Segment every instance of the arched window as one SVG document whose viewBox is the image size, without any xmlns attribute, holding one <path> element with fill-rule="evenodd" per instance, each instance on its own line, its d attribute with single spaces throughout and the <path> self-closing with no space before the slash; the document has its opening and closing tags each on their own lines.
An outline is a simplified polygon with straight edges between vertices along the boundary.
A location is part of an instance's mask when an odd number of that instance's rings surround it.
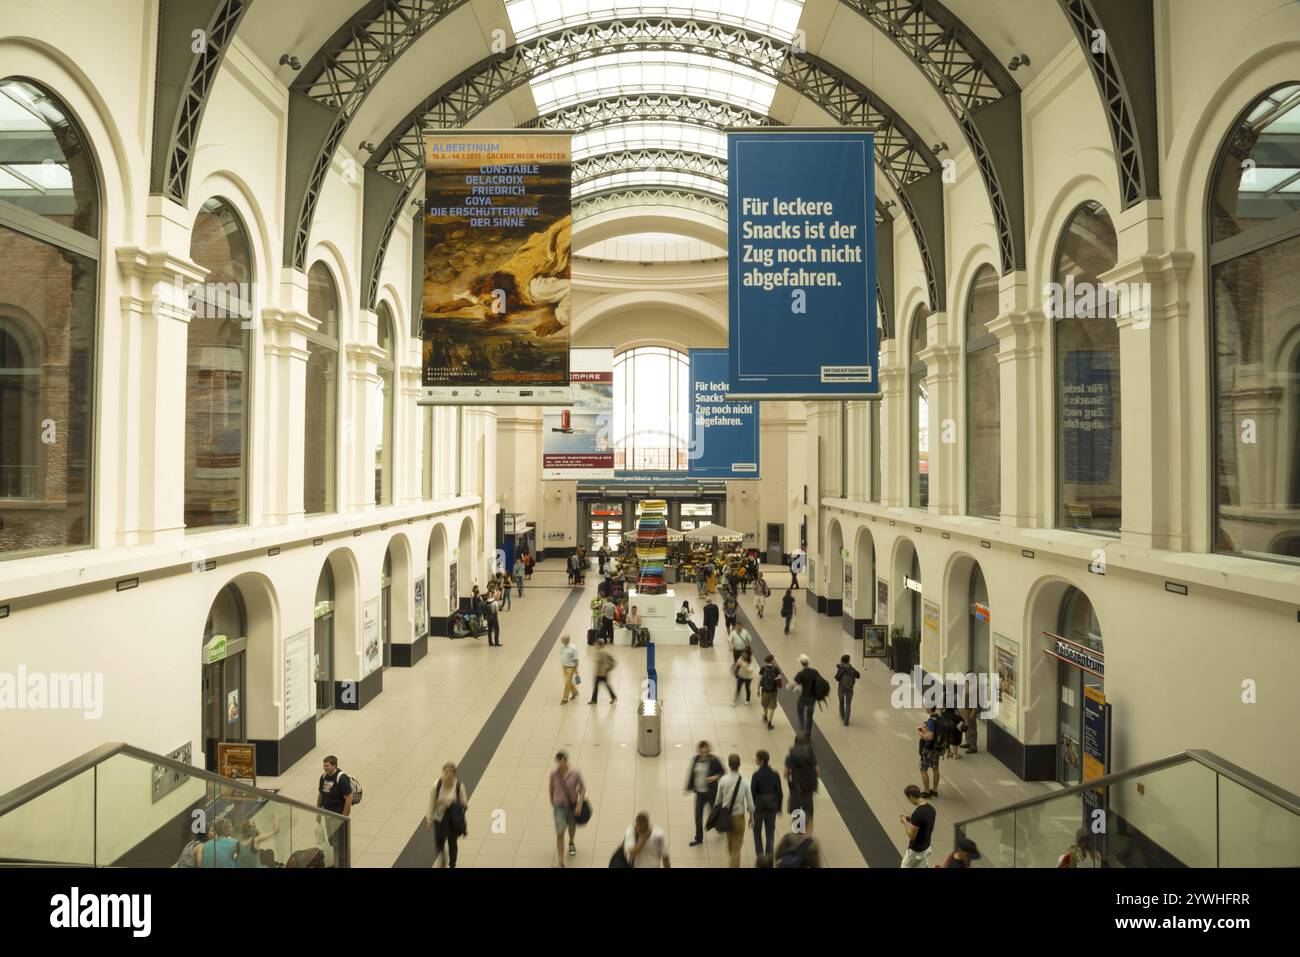
<svg viewBox="0 0 1300 957">
<path fill-rule="evenodd" d="M 214 197 L 205 202 L 197 215 L 191 236 L 190 259 L 209 271 L 202 283 L 189 288 L 189 305 L 193 313 L 188 328 L 187 351 L 185 469 L 185 526 L 191 528 L 244 524 L 247 520 L 247 453 L 253 290 L 252 257 L 246 231 L 236 212 L 226 201 Z"/>
<path fill-rule="evenodd" d="M 65 107 L 48 91 L 24 79 L 0 79 L 0 302 L 0 556 L 8 557 L 91 545 L 92 471 L 92 435 L 98 291 L 100 202 L 97 169 L 85 137 Z"/>
<path fill-rule="evenodd" d="M 1057 753 L 1057 781 L 1067 785 L 1080 783 L 1082 776 L 1082 743 L 1085 739 L 1083 704 L 1088 687 L 1104 694 L 1104 669 L 1092 669 L 1087 660 L 1077 661 L 1058 660 L 1057 725 L 1058 730 Z M 1071 585 L 1063 598 L 1058 624 L 1059 637 L 1080 647 L 1089 658 L 1104 659 L 1104 648 L 1100 625 L 1093 607 L 1086 594 Z"/>
<path fill-rule="evenodd" d="M 967 515 L 996 519 L 1000 513 L 1000 388 L 998 358 L 998 338 L 986 328 L 998 313 L 998 275 L 992 267 L 984 264 L 977 272 L 971 284 L 966 310 L 966 407 Z"/>
<path fill-rule="evenodd" d="M 373 457 L 374 465 L 374 500 L 376 505 L 391 505 L 393 499 L 392 478 L 394 415 L 394 391 L 395 347 L 393 335 L 394 326 L 391 311 L 386 303 L 381 303 L 377 313 L 377 344 L 383 356 L 378 363 L 379 379 L 376 396 L 376 416 Z"/>
<path fill-rule="evenodd" d="M 1208 258 L 1212 272 L 1212 318 L 1215 347 L 1214 390 L 1217 425 L 1215 451 L 1216 550 L 1300 564 L 1300 291 L 1295 278 L 1300 271 L 1300 164 L 1294 144 L 1300 137 L 1300 83 L 1283 86 L 1259 98 L 1247 109 L 1226 139 L 1211 188 L 1209 217 L 1211 232 Z"/>
<path fill-rule="evenodd" d="M 927 346 L 926 320 L 927 314 L 924 307 L 918 307 L 913 316 L 909 341 L 909 361 L 908 366 L 911 428 L 910 433 L 910 487 L 909 504 L 916 508 L 927 508 L 929 503 L 929 474 L 928 390 L 926 382 L 926 365 L 919 355 Z"/>
<path fill-rule="evenodd" d="M 307 335 L 309 356 L 307 360 L 304 462 L 304 511 L 309 515 L 336 511 L 337 425 L 339 349 L 339 295 L 330 272 L 323 262 L 317 262 L 310 269 L 308 275 L 308 312 L 319 324 L 317 330 Z"/>
<path fill-rule="evenodd" d="M 985 673 L 991 671 L 991 643 L 989 598 L 985 579 L 980 565 L 977 561 L 972 569 L 969 590 L 969 623 L 968 670 L 977 673 Z"/>
<path fill-rule="evenodd" d="M 616 355 L 613 363 L 615 468 L 637 471 L 683 471 L 687 469 L 691 430 L 689 411 L 689 361 L 685 354 L 665 347 L 637 347 Z"/>
<path fill-rule="evenodd" d="M 1118 533 L 1121 519 L 1121 397 L 1119 334 L 1113 307 L 1114 298 L 1098 279 L 1118 262 L 1118 240 L 1110 217 L 1097 202 L 1084 202 L 1071 214 L 1058 244 L 1047 311 L 1054 324 L 1056 388 L 1057 527 Z"/>
<path fill-rule="evenodd" d="M 313 638 L 313 651 L 314 677 L 316 688 L 316 716 L 322 716 L 334 708 L 334 632 L 335 582 L 328 559 L 322 567 L 315 594 Z"/>
</svg>

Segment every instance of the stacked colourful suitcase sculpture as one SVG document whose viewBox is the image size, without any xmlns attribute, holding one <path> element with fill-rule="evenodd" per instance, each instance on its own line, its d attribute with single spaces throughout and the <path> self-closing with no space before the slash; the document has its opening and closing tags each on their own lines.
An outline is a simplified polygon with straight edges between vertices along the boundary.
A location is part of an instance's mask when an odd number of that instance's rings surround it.
<svg viewBox="0 0 1300 957">
<path fill-rule="evenodd" d="M 666 522 L 667 504 L 663 499 L 642 501 L 637 533 L 637 555 L 640 569 L 637 590 L 639 594 L 656 595 L 665 593 L 664 565 L 667 555 L 667 529 Z"/>
</svg>

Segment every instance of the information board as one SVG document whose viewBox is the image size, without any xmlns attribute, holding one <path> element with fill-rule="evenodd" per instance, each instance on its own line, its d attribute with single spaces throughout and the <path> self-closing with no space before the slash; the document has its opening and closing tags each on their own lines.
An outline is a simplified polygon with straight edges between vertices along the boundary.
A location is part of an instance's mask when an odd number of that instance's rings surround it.
<svg viewBox="0 0 1300 957">
<path fill-rule="evenodd" d="M 311 633 L 308 629 L 284 639 L 284 685 L 283 689 L 285 729 L 286 733 L 302 724 L 314 714 L 312 659 Z"/>
</svg>

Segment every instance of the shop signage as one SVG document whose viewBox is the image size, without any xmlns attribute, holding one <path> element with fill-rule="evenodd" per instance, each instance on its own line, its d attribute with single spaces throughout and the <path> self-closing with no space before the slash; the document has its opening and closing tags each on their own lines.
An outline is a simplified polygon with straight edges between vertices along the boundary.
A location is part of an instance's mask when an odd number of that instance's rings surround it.
<svg viewBox="0 0 1300 957">
<path fill-rule="evenodd" d="M 503 513 L 503 533 L 507 535 L 522 534 L 526 529 L 526 517 L 524 513 Z"/>
<path fill-rule="evenodd" d="M 905 587 L 918 593 L 922 593 L 922 584 L 920 581 L 914 580 L 909 577 L 905 576 L 904 581 Z"/>
<path fill-rule="evenodd" d="M 1083 783 L 1105 776 L 1108 771 L 1108 708 L 1104 693 L 1100 689 L 1087 685 L 1084 689 L 1083 714 Z"/>
<path fill-rule="evenodd" d="M 728 247 L 729 375 L 733 398 L 864 398 L 878 395 L 874 163 L 874 136 L 869 131 L 844 129 L 728 131 Z"/>
<path fill-rule="evenodd" d="M 204 645 L 203 654 L 204 662 L 208 664 L 214 663 L 220 661 L 226 657 L 228 644 L 228 640 L 226 636 L 222 635 L 215 635 Z"/>
<path fill-rule="evenodd" d="M 991 619 L 991 614 L 989 608 L 985 605 L 978 603 L 974 603 L 974 615 L 977 620 L 983 622 L 989 622 Z"/>
<path fill-rule="evenodd" d="M 1054 646 L 1045 650 L 1048 654 L 1099 677 L 1104 677 L 1104 655 L 1062 637 L 1048 632 L 1043 633 L 1054 642 Z"/>
</svg>

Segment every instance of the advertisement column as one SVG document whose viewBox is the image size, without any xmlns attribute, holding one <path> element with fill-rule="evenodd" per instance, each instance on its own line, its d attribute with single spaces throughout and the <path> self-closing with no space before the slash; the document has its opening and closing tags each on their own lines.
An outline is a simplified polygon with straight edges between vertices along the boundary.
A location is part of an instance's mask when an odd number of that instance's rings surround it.
<svg viewBox="0 0 1300 957">
<path fill-rule="evenodd" d="M 571 287 L 571 136 L 565 131 L 508 132 L 426 132 L 426 196 L 423 219 L 425 254 L 421 329 L 423 404 L 567 404 L 572 398 L 569 386 Z"/>
</svg>

